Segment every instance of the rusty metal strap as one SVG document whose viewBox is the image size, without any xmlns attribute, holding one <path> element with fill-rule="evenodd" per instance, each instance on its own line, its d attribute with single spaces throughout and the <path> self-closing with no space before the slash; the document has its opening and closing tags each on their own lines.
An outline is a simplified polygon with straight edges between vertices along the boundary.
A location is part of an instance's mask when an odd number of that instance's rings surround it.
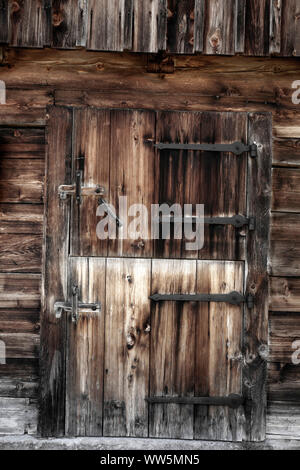
<svg viewBox="0 0 300 470">
<path fill-rule="evenodd" d="M 205 293 L 201 294 L 161 294 L 157 293 L 152 295 L 149 297 L 152 301 L 157 302 L 165 301 L 184 302 L 221 302 L 228 303 L 232 305 L 239 305 L 246 302 L 248 308 L 253 308 L 254 302 L 254 297 L 250 294 L 244 296 L 238 292 L 233 291 L 233 292 L 226 294 L 209 294 Z"/>
<path fill-rule="evenodd" d="M 188 150 L 195 151 L 218 152 L 229 152 L 234 154 L 238 156 L 246 152 L 249 152 L 251 157 L 257 157 L 257 145 L 254 143 L 247 145 L 241 142 L 235 142 L 231 144 L 192 144 L 170 143 L 163 143 L 160 142 L 153 145 L 160 150 Z"/>
</svg>

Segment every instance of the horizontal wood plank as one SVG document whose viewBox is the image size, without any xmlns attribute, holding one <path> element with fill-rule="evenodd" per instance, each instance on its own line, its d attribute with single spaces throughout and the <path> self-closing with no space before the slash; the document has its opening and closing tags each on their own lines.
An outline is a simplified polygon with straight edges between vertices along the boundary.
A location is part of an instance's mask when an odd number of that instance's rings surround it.
<svg viewBox="0 0 300 470">
<path fill-rule="evenodd" d="M 274 168 L 272 177 L 273 183 L 273 190 L 272 209 L 273 211 L 290 212 L 300 213 L 300 170 L 296 169 L 284 168 Z"/>
<path fill-rule="evenodd" d="M 0 203 L 0 234 L 37 234 L 41 235 L 43 232 L 43 216 L 44 208 L 42 204 L 18 204 Z"/>
<path fill-rule="evenodd" d="M 37 401 L 27 398 L 8 398 L 0 398 L 0 435 L 13 435 L 36 434 L 37 430 L 37 416 L 38 414 Z"/>
<path fill-rule="evenodd" d="M 279 213 L 273 212 L 271 220 L 271 234 L 269 258 L 269 266 L 270 274 L 276 276 L 300 276 L 300 214 L 294 213 Z"/>
<path fill-rule="evenodd" d="M 269 439 L 299 439 L 300 435 L 300 410 L 299 403 L 294 403 L 278 402 L 270 402 L 268 406 L 267 427 L 267 434 Z"/>
<path fill-rule="evenodd" d="M 41 276 L 38 274 L 4 274 L 0 273 L 0 301 L 18 301 L 16 300 L 25 301 L 40 300 L 40 288 Z"/>
<path fill-rule="evenodd" d="M 300 314 L 273 314 L 270 319 L 269 325 L 270 345 L 270 351 L 269 360 L 272 362 L 276 362 L 288 364 L 292 364 L 298 360 L 298 355 L 300 361 L 300 352 L 297 355 L 297 349 L 300 351 Z M 296 342 L 299 341 L 298 348 Z"/>
<path fill-rule="evenodd" d="M 42 256 L 42 241 L 43 239 L 42 234 L 22 234 L 0 233 L 0 268 L 1 272 L 21 272 L 40 273 L 42 268 L 41 262 Z"/>
<path fill-rule="evenodd" d="M 270 310 L 274 311 L 285 312 L 300 312 L 300 278 L 273 277 L 271 277 L 270 282 L 271 291 L 270 298 Z"/>
<path fill-rule="evenodd" d="M 283 362 L 283 363 L 276 362 L 269 364 L 268 373 L 268 397 L 269 401 L 289 401 L 300 402 L 299 386 L 300 378 L 300 369 L 299 365 L 295 365 L 290 363 Z"/>
</svg>

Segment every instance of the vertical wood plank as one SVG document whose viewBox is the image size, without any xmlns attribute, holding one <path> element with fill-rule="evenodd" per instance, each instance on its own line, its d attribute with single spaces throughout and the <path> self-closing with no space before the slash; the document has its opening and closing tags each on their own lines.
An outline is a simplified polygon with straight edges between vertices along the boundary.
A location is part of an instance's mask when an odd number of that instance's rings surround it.
<svg viewBox="0 0 300 470">
<path fill-rule="evenodd" d="M 132 48 L 133 34 L 133 1 L 135 0 L 125 0 L 124 9 L 124 50 L 131 50 Z"/>
<path fill-rule="evenodd" d="M 30 47 L 43 47 L 45 42 L 46 22 L 46 12 L 43 0 L 15 0 L 17 1 L 8 0 L 9 12 L 9 43 L 11 46 Z"/>
<path fill-rule="evenodd" d="M 234 43 L 234 22 L 235 0 L 228 0 L 225 2 L 222 0 L 211 0 L 207 3 L 206 14 L 205 41 L 204 52 L 207 54 L 212 54 L 233 55 L 235 46 Z"/>
<path fill-rule="evenodd" d="M 188 303 L 160 302 L 152 305 L 151 322 L 150 382 L 150 396 L 183 396 L 190 397 L 194 395 L 195 334 L 195 307 Z M 150 425 L 149 432 L 151 437 L 193 439 L 193 424 L 194 420 L 193 405 L 171 404 L 150 404 Z M 195 293 L 196 281 L 196 261 L 169 260 L 152 260 L 152 294 L 157 293 L 169 294 L 180 293 Z"/>
<path fill-rule="evenodd" d="M 94 50 L 123 51 L 124 46 L 124 19 L 125 5 L 124 0 L 89 0 L 88 5 L 88 38 L 87 43 L 89 49 Z"/>
<path fill-rule="evenodd" d="M 107 259 L 106 291 L 105 349 L 104 398 L 104 436 L 125 436 L 148 437 L 148 407 L 145 399 L 148 395 L 149 379 L 149 343 L 150 321 L 150 302 L 148 298 L 150 294 L 151 270 L 151 260 L 119 259 Z"/>
<path fill-rule="evenodd" d="M 139 0 L 134 0 L 134 11 L 133 9 L 134 18 L 133 52 L 143 52 L 154 53 L 166 49 L 167 12 L 167 0 L 145 0 L 142 2 Z"/>
<path fill-rule="evenodd" d="M 8 10 L 8 4 L 7 0 L 1 0 L 0 3 L 0 43 L 4 43 L 4 44 L 8 43 L 9 39 L 8 26 L 8 17 L 9 19 Z"/>
<path fill-rule="evenodd" d="M 255 213 L 256 221 L 256 230 L 248 233 L 247 242 L 247 271 L 246 292 L 255 295 L 255 304 L 253 309 L 245 309 L 245 328 L 244 345 L 245 363 L 243 374 L 244 396 L 253 401 L 247 412 L 247 437 L 253 441 L 265 440 L 266 388 L 267 358 L 268 344 L 268 297 L 269 293 L 267 267 L 269 244 L 269 226 L 271 191 L 272 136 L 272 119 L 269 114 L 258 113 L 249 115 L 249 127 L 248 131 L 250 141 L 256 141 L 258 145 L 258 156 L 254 159 L 249 158 L 248 167 L 248 214 Z"/>
<path fill-rule="evenodd" d="M 232 393 L 242 395 L 242 383 L 241 379 L 242 365 L 242 327 L 243 323 L 242 306 L 235 306 L 225 303 L 213 303 L 199 305 L 196 319 L 196 331 L 195 395 L 210 396 L 227 396 Z M 241 441 L 245 437 L 244 426 L 244 412 L 242 406 L 237 410 L 219 406 L 201 407 L 195 406 L 195 439 Z M 223 262 L 197 261 L 197 292 L 220 293 L 227 293 L 233 291 L 243 292 L 244 272 L 244 264 L 240 262 Z"/>
<path fill-rule="evenodd" d="M 42 436 L 60 436 L 64 434 L 65 416 L 65 318 L 56 319 L 54 309 L 55 300 L 66 301 L 68 295 L 67 291 L 69 234 L 69 201 L 59 201 L 57 193 L 59 184 L 70 184 L 70 169 L 66 155 L 71 155 L 72 135 L 72 112 L 68 109 L 56 107 L 50 107 L 49 112 L 49 119 L 47 129 L 48 152 L 47 159 L 45 225 L 44 260 L 45 258 L 43 293 L 43 307 L 41 317 L 41 390 L 39 428 Z"/>
<path fill-rule="evenodd" d="M 235 7 L 235 52 L 238 53 L 244 53 L 245 49 L 245 26 L 246 4 L 246 0 L 236 0 Z"/>
<path fill-rule="evenodd" d="M 269 53 L 270 22 L 270 0 L 247 0 L 246 7 L 246 28 L 245 51 L 246 55 L 261 56 L 267 56 Z"/>
<path fill-rule="evenodd" d="M 282 5 L 282 27 L 281 50 L 281 55 L 286 56 L 300 56 L 300 6 L 298 0 L 285 0 Z"/>
<path fill-rule="evenodd" d="M 76 46 L 79 46 L 86 47 L 87 42 L 87 38 L 88 16 L 88 0 L 78 0 L 78 25 L 76 39 Z"/>
<path fill-rule="evenodd" d="M 155 112 L 149 111 L 111 110 L 111 150 L 110 173 L 110 193 L 109 202 L 115 207 L 118 214 L 122 220 L 119 204 L 119 196 L 127 196 L 127 208 L 135 204 L 144 204 L 148 210 L 148 220 L 147 224 L 148 230 L 148 238 L 140 236 L 137 240 L 130 235 L 131 225 L 138 214 L 130 213 L 128 228 L 128 237 L 125 236 L 125 219 L 122 226 L 117 229 L 117 240 L 109 240 L 109 256 L 116 256 L 147 257 L 153 254 L 153 244 L 151 238 L 151 205 L 155 200 L 154 195 L 156 188 L 154 175 L 155 159 L 155 153 L 151 143 L 154 139 L 155 127 Z M 124 235 L 124 239 L 120 238 Z"/>
<path fill-rule="evenodd" d="M 168 0 L 167 30 L 167 51 L 175 53 L 193 53 L 194 38 L 195 0 Z"/>
<path fill-rule="evenodd" d="M 85 303 L 101 303 L 101 313 L 81 310 L 77 324 L 73 323 L 69 313 L 67 320 L 67 346 L 66 369 L 66 434 L 70 436 L 102 436 L 103 402 L 103 379 L 104 357 L 104 327 L 105 305 L 105 275 L 106 263 L 105 259 L 81 258 L 72 258 L 70 269 L 70 284 L 75 283 L 79 288 L 79 300 Z"/>
<path fill-rule="evenodd" d="M 86 187 L 96 187 L 96 185 L 103 186 L 106 190 L 106 196 L 109 195 L 109 170 L 110 148 L 110 111 L 91 108 L 82 108 L 74 111 L 74 126 L 73 167 L 74 167 L 73 176 L 75 181 L 75 170 L 83 170 L 83 175 L 82 184 Z M 72 223 L 71 252 L 73 255 L 86 256 L 107 256 L 108 241 L 99 239 L 96 232 L 98 223 L 100 219 L 96 216 L 97 208 L 99 204 L 97 195 L 83 197 L 80 205 L 73 197 L 72 202 Z"/>
<path fill-rule="evenodd" d="M 195 15 L 194 26 L 194 52 L 203 52 L 204 42 L 204 36 L 205 18 L 205 14 L 206 0 L 195 0 L 195 10 L 194 17 Z"/>
<path fill-rule="evenodd" d="M 271 0 L 270 15 L 270 54 L 280 53 L 281 49 L 281 24 L 282 4 L 282 0 Z"/>
<path fill-rule="evenodd" d="M 79 7 L 78 0 L 52 0 L 52 47 L 66 49 L 71 49 L 76 47 L 78 34 L 78 24 L 80 12 Z"/>
</svg>

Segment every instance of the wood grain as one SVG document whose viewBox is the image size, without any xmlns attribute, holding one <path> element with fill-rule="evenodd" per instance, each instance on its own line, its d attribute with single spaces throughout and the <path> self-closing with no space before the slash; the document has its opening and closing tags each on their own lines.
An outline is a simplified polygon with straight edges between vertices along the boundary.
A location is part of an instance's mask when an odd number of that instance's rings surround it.
<svg viewBox="0 0 300 470">
<path fill-rule="evenodd" d="M 289 212 L 300 212 L 300 172 L 298 169 L 278 168 L 274 168 L 272 174 L 273 188 L 272 211 Z"/>
<path fill-rule="evenodd" d="M 300 276 L 300 267 L 299 263 L 300 247 L 299 241 L 300 233 L 300 214 L 284 213 L 275 213 L 272 214 L 271 224 L 270 251 L 270 273 L 274 276 Z"/>
<path fill-rule="evenodd" d="M 45 40 L 46 12 L 44 6 L 44 2 L 41 0 L 20 0 L 16 1 L 8 0 L 9 10 L 9 43 L 11 46 L 32 47 L 43 47 Z"/>
<path fill-rule="evenodd" d="M 246 0 L 246 23 L 245 46 L 245 52 L 247 55 L 262 56 L 267 56 L 269 53 L 270 25 L 270 0 Z"/>
<path fill-rule="evenodd" d="M 167 0 L 145 0 L 142 2 L 135 0 L 133 12 L 134 16 L 133 51 L 136 52 L 143 52 L 154 53 L 166 49 L 167 12 Z"/>
<path fill-rule="evenodd" d="M 282 7 L 282 27 L 281 54 L 284 56 L 300 56 L 300 24 L 299 15 L 300 11 L 299 6 L 299 2 L 296 0 L 284 0 Z"/>
<path fill-rule="evenodd" d="M 124 41 L 125 33 L 124 29 L 125 23 L 125 15 L 124 0 L 103 0 L 100 2 L 96 0 L 90 0 L 88 3 L 88 16 L 89 20 L 88 25 L 88 38 L 87 43 L 89 49 L 94 50 L 122 51 L 124 46 Z M 128 44 L 128 31 L 127 29 L 127 46 Z"/>
<path fill-rule="evenodd" d="M 78 0 L 52 0 L 52 36 L 51 47 L 67 49 L 75 48 L 79 35 L 79 30 L 80 8 Z M 81 28 L 83 25 L 81 22 Z"/>
<path fill-rule="evenodd" d="M 276 277 L 272 277 L 270 284 L 271 289 L 270 298 L 270 310 L 274 311 L 285 312 L 299 312 L 300 298 L 300 279 L 296 277 L 294 278 Z"/>
<path fill-rule="evenodd" d="M 192 53 L 194 48 L 194 40 L 195 0 L 186 0 L 182 1 L 174 0 L 168 0 L 167 38 L 167 49 L 169 52 L 182 53 Z"/>
<path fill-rule="evenodd" d="M 148 394 L 149 381 L 150 313 L 150 302 L 148 298 L 150 294 L 151 270 L 151 261 L 134 259 L 107 259 L 106 289 L 105 347 L 104 392 L 104 411 L 103 432 L 104 436 L 125 436 L 148 437 L 148 407 L 145 399 Z"/>
<path fill-rule="evenodd" d="M 235 0 L 228 0 L 225 2 L 218 0 L 211 0 L 206 3 L 205 24 L 205 43 L 204 52 L 207 54 L 214 54 L 233 55 L 235 46 L 234 41 L 234 28 L 235 6 Z"/>
<path fill-rule="evenodd" d="M 8 10 L 8 4 L 7 0 L 1 0 L 0 5 L 0 43 L 8 43 L 9 39 L 8 34 L 9 15 Z"/>
<path fill-rule="evenodd" d="M 277 53 L 281 53 L 281 26 L 282 4 L 283 4 L 282 0 L 271 0 L 270 13 L 271 16 L 270 21 L 270 54 Z"/>
</svg>

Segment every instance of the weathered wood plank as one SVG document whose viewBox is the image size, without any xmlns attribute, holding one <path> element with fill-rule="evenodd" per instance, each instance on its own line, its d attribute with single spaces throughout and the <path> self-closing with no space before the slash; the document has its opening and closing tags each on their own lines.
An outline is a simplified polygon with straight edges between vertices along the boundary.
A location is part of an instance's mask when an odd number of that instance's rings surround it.
<svg viewBox="0 0 300 470">
<path fill-rule="evenodd" d="M 300 167 L 300 138 L 284 138 L 275 136 L 273 139 L 273 166 L 280 166 L 289 167 L 287 166 L 296 167 Z"/>
<path fill-rule="evenodd" d="M 195 355 L 196 359 L 195 366 L 195 396 L 226 396 L 232 393 L 242 395 L 242 364 L 240 359 L 242 355 L 242 336 L 243 322 L 242 307 L 213 302 L 209 304 L 200 304 L 197 309 L 195 333 L 196 347 Z M 195 406 L 195 439 L 241 441 L 245 439 L 245 418 L 243 408 L 233 410 L 219 406 L 201 407 Z M 232 262 L 197 261 L 197 283 L 196 288 L 197 292 L 222 293 L 233 291 L 243 292 L 244 276 L 244 263 Z"/>
<path fill-rule="evenodd" d="M 177 0 L 168 0 L 167 30 L 167 51 L 174 53 L 192 53 L 194 49 L 194 40 L 195 0 L 185 0 L 181 1 Z M 201 17 L 196 19 L 201 21 Z"/>
<path fill-rule="evenodd" d="M 67 261 L 69 242 L 69 201 L 59 201 L 57 193 L 59 184 L 70 184 L 70 161 L 67 157 L 71 155 L 72 148 L 71 144 L 72 128 L 72 112 L 68 109 L 54 107 L 49 110 L 49 118 L 47 138 L 48 146 L 47 173 L 47 181 L 45 251 L 47 257 L 44 270 L 43 307 L 41 318 L 41 398 L 39 420 L 39 428 L 42 435 L 47 436 L 56 436 L 64 434 L 65 422 L 65 318 L 56 319 L 53 306 L 56 300 L 62 301 L 67 300 L 67 290 L 66 281 L 68 277 L 67 268 Z"/>
<path fill-rule="evenodd" d="M 246 23 L 245 46 L 245 52 L 247 55 L 262 56 L 267 56 L 269 52 L 270 24 L 270 0 L 246 0 Z"/>
<path fill-rule="evenodd" d="M 151 320 L 150 384 L 150 396 L 194 396 L 195 348 L 195 320 L 196 310 L 186 303 L 165 302 L 152 305 Z M 192 439 L 194 423 L 193 405 L 171 404 L 151 404 L 149 415 L 149 437 L 178 438 Z M 152 293 L 196 293 L 196 262 L 180 260 L 152 260 Z"/>
<path fill-rule="evenodd" d="M 235 47 L 234 29 L 235 7 L 235 0 L 228 0 L 225 2 L 218 0 L 212 0 L 206 2 L 205 27 L 205 43 L 204 52 L 207 54 L 212 54 L 233 55 Z"/>
<path fill-rule="evenodd" d="M 43 205 L 25 204 L 10 204 L 6 203 L 4 204 L 0 203 L 0 234 L 42 234 L 43 230 L 43 214 L 44 210 Z"/>
<path fill-rule="evenodd" d="M 30 160 L 18 159 L 2 158 L 0 162 L 0 182 L 1 202 L 26 202 L 35 203 L 42 202 L 43 194 L 44 164 L 44 160 L 34 159 Z"/>
<path fill-rule="evenodd" d="M 270 282 L 271 289 L 270 300 L 270 310 L 274 311 L 285 312 L 300 312 L 300 278 L 271 277 Z"/>
<path fill-rule="evenodd" d="M 205 0 L 195 0 L 194 15 L 194 52 L 201 52 L 203 51 L 204 43 L 204 38 L 205 16 Z"/>
<path fill-rule="evenodd" d="M 295 439 L 299 440 L 300 432 L 300 418 L 299 403 L 270 402 L 268 406 L 268 415 L 267 428 L 268 438 L 273 439 L 285 439 L 286 441 L 290 439 Z"/>
<path fill-rule="evenodd" d="M 134 0 L 134 11 L 133 9 L 134 18 L 133 51 L 138 52 L 146 52 L 153 53 L 167 49 L 166 48 L 167 14 L 167 0 L 145 0 L 142 2 L 138 0 Z"/>
<path fill-rule="evenodd" d="M 270 351 L 269 360 L 273 362 L 277 362 L 285 364 L 293 364 L 300 354 L 296 354 L 297 349 L 300 350 L 300 342 L 298 348 L 292 346 L 296 341 L 300 341 L 300 327 L 299 314 L 273 314 L 269 321 L 270 329 L 269 333 L 270 335 Z"/>
<path fill-rule="evenodd" d="M 25 358 L 30 359 L 38 358 L 39 354 L 39 348 L 40 340 L 38 332 L 34 334 L 30 333 L 0 333 L 0 340 L 5 343 L 6 358 L 19 359 Z"/>
<path fill-rule="evenodd" d="M 274 276 L 295 276 L 300 275 L 300 265 L 299 261 L 300 255 L 300 245 L 299 241 L 300 237 L 300 214 L 282 213 L 273 213 L 271 221 L 270 254 L 270 273 Z"/>
<path fill-rule="evenodd" d="M 274 168 L 272 174 L 273 186 L 272 211 L 293 212 L 300 212 L 300 172 L 298 169 L 278 168 Z"/>
<path fill-rule="evenodd" d="M 43 47 L 45 42 L 46 20 L 46 12 L 43 0 L 19 0 L 15 1 L 9 0 L 8 4 L 9 6 L 9 43 L 11 46 L 28 47 Z"/>
<path fill-rule="evenodd" d="M 36 401 L 28 398 L 0 398 L 0 435 L 13 435 L 36 434 L 37 430 L 37 420 L 38 410 Z"/>
<path fill-rule="evenodd" d="M 290 364 L 290 359 L 286 362 L 270 363 L 268 369 L 268 398 L 270 402 L 275 401 L 288 402 L 286 401 L 299 402 L 300 400 L 299 392 L 300 372 L 299 365 Z M 274 344 L 271 350 L 272 356 L 282 357 L 283 350 L 279 351 Z M 298 321 L 297 328 L 300 326 Z M 294 353 L 295 349 L 291 352 Z"/>
<path fill-rule="evenodd" d="M 88 30 L 87 32 L 88 24 L 88 0 L 78 0 L 78 16 L 77 29 L 76 42 L 76 46 L 86 47 L 87 42 L 87 38 Z"/>
<path fill-rule="evenodd" d="M 8 1 L 6 0 L 1 0 L 0 5 L 0 43 L 4 43 L 4 44 L 9 42 L 9 37 L 8 26 L 9 20 L 8 5 Z"/>
<path fill-rule="evenodd" d="M 38 359 L 14 358 L 15 359 L 6 358 L 6 364 L 0 364 L 0 397 L 23 398 L 33 398 L 37 397 L 39 385 L 39 374 Z"/>
<path fill-rule="evenodd" d="M 245 287 L 246 292 L 255 296 L 254 308 L 250 309 L 245 306 L 245 314 L 244 319 L 245 323 L 244 342 L 245 363 L 243 369 L 243 393 L 245 397 L 252 400 L 252 407 L 246 410 L 247 430 L 247 437 L 254 441 L 260 441 L 265 439 L 266 396 L 266 377 L 267 367 L 266 358 L 268 346 L 268 300 L 269 296 L 267 266 L 269 241 L 269 220 L 271 197 L 272 132 L 272 120 L 270 115 L 261 113 L 254 113 L 249 115 L 248 139 L 258 143 L 258 156 L 254 159 L 249 158 L 247 192 L 248 196 L 247 209 L 248 214 L 255 214 L 256 220 L 256 228 L 254 232 L 249 231 L 247 238 L 247 278 Z"/>
<path fill-rule="evenodd" d="M 87 187 L 100 185 L 105 188 L 105 198 L 109 195 L 110 142 L 110 110 L 98 110 L 89 108 L 89 109 L 74 110 L 73 132 L 74 136 L 73 154 L 73 177 L 75 182 L 75 170 L 83 170 L 83 180 L 82 184 Z M 96 232 L 99 219 L 96 215 L 99 197 L 95 196 L 84 197 L 80 205 L 73 198 L 72 203 L 72 210 L 73 216 L 72 220 L 71 253 L 74 255 L 85 256 L 107 256 L 108 241 L 99 239 Z M 113 155 L 113 166 L 117 156 Z M 115 135 L 111 138 L 115 141 Z"/>
<path fill-rule="evenodd" d="M 39 330 L 39 310 L 29 309 L 0 309 L 0 332 L 7 333 L 16 333 L 20 332 L 27 333 L 33 333 L 37 334 Z"/>
<path fill-rule="evenodd" d="M 40 286 L 41 276 L 38 274 L 4 274 L 0 273 L 0 301 L 7 301 L 16 300 L 25 301 L 40 300 Z"/>
<path fill-rule="evenodd" d="M 270 53 L 272 54 L 281 52 L 281 26 L 282 4 L 282 0 L 271 0 L 270 11 Z"/>
<path fill-rule="evenodd" d="M 132 48 L 133 34 L 133 6 L 134 0 L 125 0 L 124 7 L 124 50 L 131 50 Z"/>
<path fill-rule="evenodd" d="M 124 0 L 103 0 L 100 2 L 96 0 L 90 0 L 88 3 L 88 16 L 89 20 L 88 25 L 88 37 L 87 44 L 89 49 L 94 50 L 122 51 L 124 47 L 124 34 L 125 16 Z M 127 31 L 127 44 L 128 46 L 128 29 Z"/>
<path fill-rule="evenodd" d="M 300 8 L 298 0 L 285 0 L 282 5 L 282 27 L 281 54 L 284 56 L 300 56 Z"/>
<path fill-rule="evenodd" d="M 151 261 L 134 259 L 107 259 L 106 289 L 105 348 L 104 401 L 104 411 L 103 434 L 107 436 L 125 436 L 148 437 L 148 407 L 145 399 L 148 395 L 149 385 L 149 362 L 150 302 L 148 298 L 150 294 L 151 272 Z"/>
<path fill-rule="evenodd" d="M 155 140 L 155 113 L 147 111 L 113 110 L 111 114 L 111 144 L 110 167 L 110 181 L 109 202 L 116 208 L 117 214 L 122 221 L 123 225 L 117 229 L 117 238 L 109 241 L 109 256 L 142 257 L 153 256 L 153 244 L 151 238 L 151 204 L 155 202 L 156 183 L 154 171 L 155 165 L 155 152 L 151 143 Z M 148 208 L 148 220 L 144 219 L 147 215 L 144 213 L 139 215 L 141 223 L 145 222 L 147 233 L 136 225 L 130 217 L 131 222 L 126 226 L 127 213 L 122 216 L 119 197 L 127 197 L 127 210 L 133 205 L 143 204 Z M 133 217 L 137 218 L 138 214 L 131 207 Z"/>
<path fill-rule="evenodd" d="M 245 29 L 246 7 L 246 0 L 236 0 L 235 5 L 235 52 L 238 53 L 244 53 L 245 49 Z"/>
<path fill-rule="evenodd" d="M 42 268 L 41 264 L 42 246 L 42 234 L 25 234 L 19 233 L 15 234 L 1 233 L 1 225 L 0 227 L 0 260 L 1 272 L 23 272 L 40 273 Z"/>
<path fill-rule="evenodd" d="M 104 340 L 105 296 L 105 259 L 72 258 L 70 272 L 70 282 L 76 284 L 80 291 L 80 301 L 87 303 L 102 303 L 101 312 L 81 312 L 77 323 L 72 322 L 71 314 L 68 315 L 67 324 L 66 384 L 66 434 L 70 436 L 102 436 L 103 402 Z"/>
<path fill-rule="evenodd" d="M 78 0 L 52 0 L 52 38 L 51 45 L 56 48 L 71 49 L 76 47 L 79 33 L 79 22 L 82 9 L 80 11 Z M 81 29 L 83 25 L 81 22 Z"/>
<path fill-rule="evenodd" d="M 38 394 L 38 382 L 22 381 L 17 380 L 13 379 L 8 379 L 1 376 L 0 385 L 0 397 L 21 398 L 37 398 Z"/>
</svg>

